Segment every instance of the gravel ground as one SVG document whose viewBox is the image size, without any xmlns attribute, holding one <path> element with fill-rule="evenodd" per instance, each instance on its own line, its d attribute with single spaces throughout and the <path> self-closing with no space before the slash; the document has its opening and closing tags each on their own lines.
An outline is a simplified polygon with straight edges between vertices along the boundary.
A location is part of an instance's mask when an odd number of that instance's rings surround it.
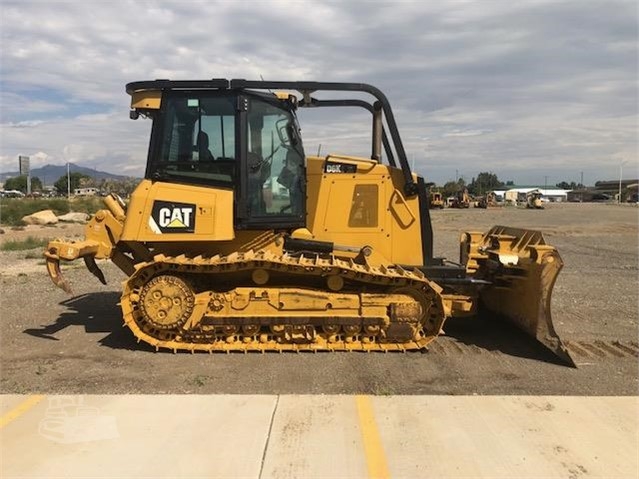
<svg viewBox="0 0 639 479">
<path fill-rule="evenodd" d="M 65 275 L 72 281 L 76 295 L 69 297 L 49 283 L 39 251 L 0 253 L 0 280 L 2 284 L 0 315 L 0 393 L 83 393 L 88 394 L 133 393 L 384 394 L 545 394 L 568 395 L 638 395 L 638 332 L 639 280 L 638 276 L 639 218 L 637 207 L 599 204 L 550 204 L 544 211 L 507 208 L 432 211 L 436 255 L 457 259 L 459 234 L 466 230 L 484 231 L 496 223 L 542 230 L 548 242 L 557 247 L 566 265 L 557 282 L 553 297 L 553 317 L 557 331 L 568 344 L 579 367 L 575 369 L 558 364 L 550 354 L 520 333 L 509 328 L 478 320 L 460 320 L 447 322 L 446 335 L 438 338 L 427 353 L 383 354 L 348 353 L 288 354 L 186 354 L 156 353 L 144 344 L 139 344 L 122 324 L 118 301 L 122 274 L 110 262 L 102 265 L 109 285 L 103 286 L 79 264 L 65 268 Z M 4 229 L 0 242 L 16 236 L 73 237 L 81 231 L 78 226 L 68 225 L 64 228 L 33 228 L 20 232 Z"/>
</svg>

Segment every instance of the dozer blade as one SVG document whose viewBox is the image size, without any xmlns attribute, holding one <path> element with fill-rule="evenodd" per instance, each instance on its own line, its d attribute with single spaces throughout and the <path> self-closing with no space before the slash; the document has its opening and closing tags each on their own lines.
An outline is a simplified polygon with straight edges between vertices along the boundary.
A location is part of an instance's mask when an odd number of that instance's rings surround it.
<svg viewBox="0 0 639 479">
<path fill-rule="evenodd" d="M 481 310 L 500 317 L 513 324 L 548 348 L 564 362 L 572 367 L 576 366 L 567 349 L 556 332 L 552 321 L 551 310 L 551 296 L 558 275 L 563 266 L 563 261 L 555 248 L 546 244 L 541 233 L 537 231 L 500 226 L 496 226 L 484 235 L 466 234 L 465 239 L 470 241 L 466 246 L 462 238 L 462 252 L 467 245 L 468 273 L 474 273 L 474 277 L 488 280 L 491 284 L 481 289 L 479 293 Z"/>
</svg>

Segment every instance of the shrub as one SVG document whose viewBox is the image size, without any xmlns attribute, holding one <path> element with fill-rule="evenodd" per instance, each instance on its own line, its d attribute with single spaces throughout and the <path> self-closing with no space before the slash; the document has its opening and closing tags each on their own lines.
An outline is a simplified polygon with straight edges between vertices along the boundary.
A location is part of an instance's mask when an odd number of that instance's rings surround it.
<svg viewBox="0 0 639 479">
<path fill-rule="evenodd" d="M 23 240 L 11 240 L 7 241 L 0 246 L 0 250 L 5 251 L 12 251 L 29 250 L 37 248 L 42 248 L 48 244 L 49 240 L 45 238 L 37 238 L 33 236 L 29 236 Z"/>
<path fill-rule="evenodd" d="M 23 199 L 17 198 L 13 199 L 5 198 L 0 199 L 0 224 L 10 226 L 16 226 L 22 224 L 21 218 L 42 210 L 51 209 L 57 216 L 65 214 L 71 211 L 82 212 L 89 214 L 93 214 L 103 207 L 102 198 L 96 197 L 87 197 L 85 198 L 76 198 L 69 200 L 65 198 L 47 199 Z"/>
<path fill-rule="evenodd" d="M 70 200 L 69 206 L 71 211 L 78 212 L 83 212 L 92 215 L 101 209 L 105 208 L 102 197 L 82 197 L 80 198 L 75 198 Z"/>
</svg>

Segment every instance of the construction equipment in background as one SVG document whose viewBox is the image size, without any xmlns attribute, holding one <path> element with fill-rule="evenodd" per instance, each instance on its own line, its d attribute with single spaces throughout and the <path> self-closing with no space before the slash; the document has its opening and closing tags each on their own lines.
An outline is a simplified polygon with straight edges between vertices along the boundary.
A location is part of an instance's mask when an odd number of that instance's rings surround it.
<svg viewBox="0 0 639 479">
<path fill-rule="evenodd" d="M 431 192 L 429 196 L 430 197 L 429 204 L 431 209 L 440 208 L 438 209 L 443 209 L 444 207 L 444 200 L 442 194 L 439 192 Z"/>
<path fill-rule="evenodd" d="M 532 190 L 526 194 L 526 208 L 531 209 L 545 209 L 542 201 L 542 193 L 538 190 Z"/>
<path fill-rule="evenodd" d="M 491 191 L 492 192 L 487 193 L 486 197 L 486 201 L 487 207 L 495 207 L 499 206 L 499 204 L 497 200 L 497 197 L 495 193 Z"/>
<path fill-rule="evenodd" d="M 485 195 L 474 197 L 474 207 L 481 208 L 485 209 L 489 207 L 495 207 L 500 206 L 497 200 L 497 197 L 494 192 L 489 192 Z"/>
<path fill-rule="evenodd" d="M 126 274 L 121 300 L 124 321 L 138 340 L 173 351 L 311 351 L 326 350 L 399 351 L 424 348 L 440 333 L 447 318 L 483 315 L 508 319 L 574 366 L 567 351 L 553 328 L 550 309 L 552 288 L 563 263 L 557 252 L 537 231 L 497 226 L 485 233 L 469 232 L 461 234 L 459 263 L 435 257 L 426 182 L 411 170 L 389 102 L 383 92 L 368 84 L 350 83 L 284 82 L 213 79 L 200 81 L 159 80 L 130 83 L 125 89 L 131 97 L 130 118 L 147 117 L 153 121 L 145 176 L 131 196 L 128 206 L 115 194 L 105 198 L 105 209 L 96 213 L 87 226 L 83 241 L 51 241 L 45 249 L 48 273 L 55 284 L 70 293 L 70 284 L 62 277 L 60 262 L 81 258 L 101 283 L 106 281 L 95 260 L 108 258 Z M 332 153 L 324 157 L 306 155 L 296 114 L 297 108 L 360 107 L 372 113 L 371 156 L 367 158 Z M 374 100 L 318 98 L 327 92 L 353 92 L 371 95 Z M 459 198 L 468 207 L 468 196 L 465 190 Z"/>
<path fill-rule="evenodd" d="M 488 202 L 486 196 L 478 196 L 473 198 L 473 206 L 476 208 L 486 209 L 488 206 Z"/>
<path fill-rule="evenodd" d="M 455 196 L 452 202 L 451 207 L 455 208 L 459 208 L 461 209 L 470 207 L 471 201 L 467 188 L 463 188 L 458 191 Z"/>
</svg>

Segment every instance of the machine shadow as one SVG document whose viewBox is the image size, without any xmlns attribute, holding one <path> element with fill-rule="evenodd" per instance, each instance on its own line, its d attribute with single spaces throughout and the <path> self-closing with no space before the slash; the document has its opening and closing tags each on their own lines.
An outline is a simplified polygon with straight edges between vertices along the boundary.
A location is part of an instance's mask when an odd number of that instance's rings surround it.
<svg viewBox="0 0 639 479">
<path fill-rule="evenodd" d="M 152 351 L 151 347 L 143 343 L 138 343 L 129 329 L 123 326 L 122 313 L 118 305 L 121 296 L 116 292 L 97 292 L 77 296 L 60 302 L 59 304 L 67 308 L 52 324 L 43 325 L 39 328 L 30 328 L 23 331 L 25 334 L 44 339 L 58 341 L 54 334 L 71 326 L 83 326 L 86 333 L 109 333 L 98 342 L 102 345 L 114 349 L 138 350 L 143 351 Z"/>
<path fill-rule="evenodd" d="M 530 359 L 563 366 L 568 365 L 534 338 L 529 336 L 513 325 L 502 320 L 492 317 L 488 318 L 480 315 L 472 318 L 454 318 L 447 321 L 444 326 L 445 335 L 451 337 L 460 343 L 471 347 L 474 346 L 487 351 L 496 351 L 508 356 Z"/>
</svg>

